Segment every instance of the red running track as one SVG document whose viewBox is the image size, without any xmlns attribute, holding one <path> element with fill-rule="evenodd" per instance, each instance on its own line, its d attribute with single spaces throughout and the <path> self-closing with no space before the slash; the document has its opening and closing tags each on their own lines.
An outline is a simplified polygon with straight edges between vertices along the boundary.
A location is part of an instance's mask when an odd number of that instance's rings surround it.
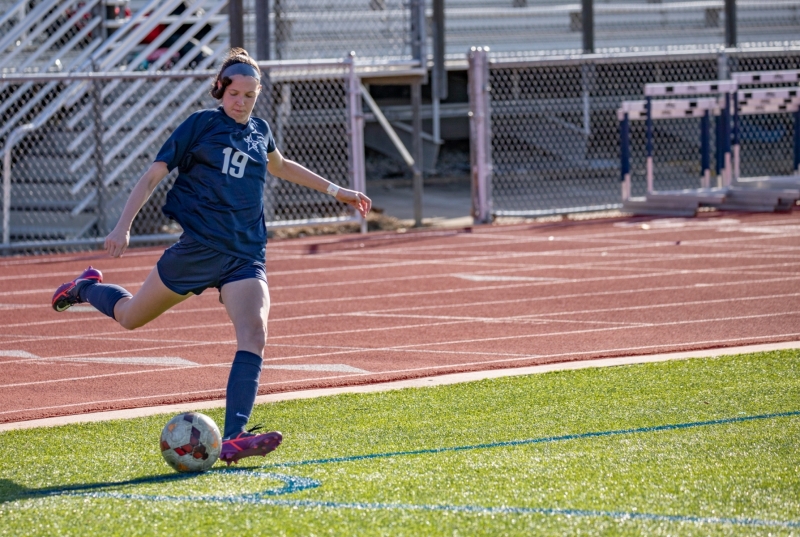
<svg viewBox="0 0 800 537">
<path fill-rule="evenodd" d="M 372 383 L 449 373 L 570 361 L 800 340 L 800 214 L 708 214 L 694 219 L 614 220 L 507 226 L 481 226 L 463 230 L 427 230 L 402 234 L 353 235 L 271 242 L 268 248 L 268 269 L 272 300 L 269 335 L 259 393 Z M 49 307 L 53 290 L 91 264 L 103 270 L 106 282 L 119 284 L 135 292 L 164 248 L 132 249 L 121 260 L 93 254 L 8 258 L 0 260 L 0 423 L 80 413 L 222 398 L 235 346 L 234 332 L 215 289 L 190 299 L 143 328 L 128 332 L 86 304 L 58 314 Z"/>
</svg>

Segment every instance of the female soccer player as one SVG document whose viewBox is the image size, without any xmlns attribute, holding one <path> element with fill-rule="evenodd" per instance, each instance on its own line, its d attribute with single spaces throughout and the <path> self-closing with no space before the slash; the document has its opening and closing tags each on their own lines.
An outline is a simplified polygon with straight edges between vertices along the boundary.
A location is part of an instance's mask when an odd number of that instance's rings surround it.
<svg viewBox="0 0 800 537">
<path fill-rule="evenodd" d="M 177 166 L 179 174 L 167 197 L 163 212 L 181 225 L 184 231 L 178 242 L 166 250 L 135 295 L 116 285 L 104 284 L 101 272 L 90 266 L 74 280 L 61 285 L 53 296 L 52 307 L 60 312 L 77 303 L 87 302 L 128 329 L 141 327 L 174 306 L 210 287 L 219 288 L 220 297 L 235 328 L 237 349 L 227 383 L 225 420 L 221 458 L 230 465 L 244 457 L 265 455 L 280 445 L 283 436 L 277 431 L 260 434 L 245 430 L 256 398 L 266 337 L 270 301 L 265 266 L 266 234 L 263 199 L 267 171 L 276 177 L 332 195 L 339 201 L 351 205 L 364 217 L 371 209 L 371 200 L 363 193 L 338 187 L 297 163 L 283 157 L 276 147 L 268 123 L 250 115 L 261 90 L 259 65 L 242 48 L 233 48 L 223 62 L 212 86 L 211 95 L 222 102 L 220 107 L 192 113 L 171 135 L 133 189 L 116 226 L 106 238 L 104 246 L 111 257 L 120 257 L 128 247 L 132 222 L 157 185 Z"/>
</svg>

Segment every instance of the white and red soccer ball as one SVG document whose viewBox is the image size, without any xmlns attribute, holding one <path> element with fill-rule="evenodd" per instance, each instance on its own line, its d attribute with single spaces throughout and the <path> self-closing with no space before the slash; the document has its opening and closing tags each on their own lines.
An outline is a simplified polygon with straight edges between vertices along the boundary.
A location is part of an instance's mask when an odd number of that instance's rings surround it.
<svg viewBox="0 0 800 537">
<path fill-rule="evenodd" d="M 193 412 L 187 412 L 178 415 L 171 419 L 163 428 L 160 439 L 160 447 L 162 456 L 169 465 L 178 472 L 203 472 L 211 468 L 218 459 L 222 448 L 222 439 L 219 429 L 213 420 L 204 414 Z"/>
</svg>

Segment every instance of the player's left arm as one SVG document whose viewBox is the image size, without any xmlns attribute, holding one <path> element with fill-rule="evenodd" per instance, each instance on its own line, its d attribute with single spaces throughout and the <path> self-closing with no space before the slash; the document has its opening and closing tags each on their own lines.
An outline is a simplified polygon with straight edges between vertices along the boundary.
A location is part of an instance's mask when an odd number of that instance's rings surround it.
<svg viewBox="0 0 800 537">
<path fill-rule="evenodd" d="M 281 179 L 325 193 L 331 193 L 330 189 L 334 190 L 334 198 L 353 207 L 364 217 L 370 212 L 372 200 L 363 193 L 353 190 L 339 187 L 303 166 L 285 157 L 276 149 L 268 154 L 268 161 L 267 168 L 270 174 Z"/>
</svg>

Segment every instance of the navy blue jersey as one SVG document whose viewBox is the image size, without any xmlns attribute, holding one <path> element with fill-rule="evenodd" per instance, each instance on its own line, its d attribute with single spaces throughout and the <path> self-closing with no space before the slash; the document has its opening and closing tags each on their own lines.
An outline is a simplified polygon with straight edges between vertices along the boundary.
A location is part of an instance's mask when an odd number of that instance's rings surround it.
<svg viewBox="0 0 800 537">
<path fill-rule="evenodd" d="M 265 261 L 266 233 L 263 199 L 267 170 L 267 154 L 275 150 L 275 142 L 269 127 L 264 120 L 251 117 L 246 124 L 239 124 L 220 108 L 194 112 L 175 130 L 164 144 L 155 159 L 165 163 L 170 171 L 178 166 L 179 173 L 162 210 L 165 215 L 177 221 L 187 234 L 199 242 L 215 250 L 238 257 L 261 261 Z"/>
</svg>

